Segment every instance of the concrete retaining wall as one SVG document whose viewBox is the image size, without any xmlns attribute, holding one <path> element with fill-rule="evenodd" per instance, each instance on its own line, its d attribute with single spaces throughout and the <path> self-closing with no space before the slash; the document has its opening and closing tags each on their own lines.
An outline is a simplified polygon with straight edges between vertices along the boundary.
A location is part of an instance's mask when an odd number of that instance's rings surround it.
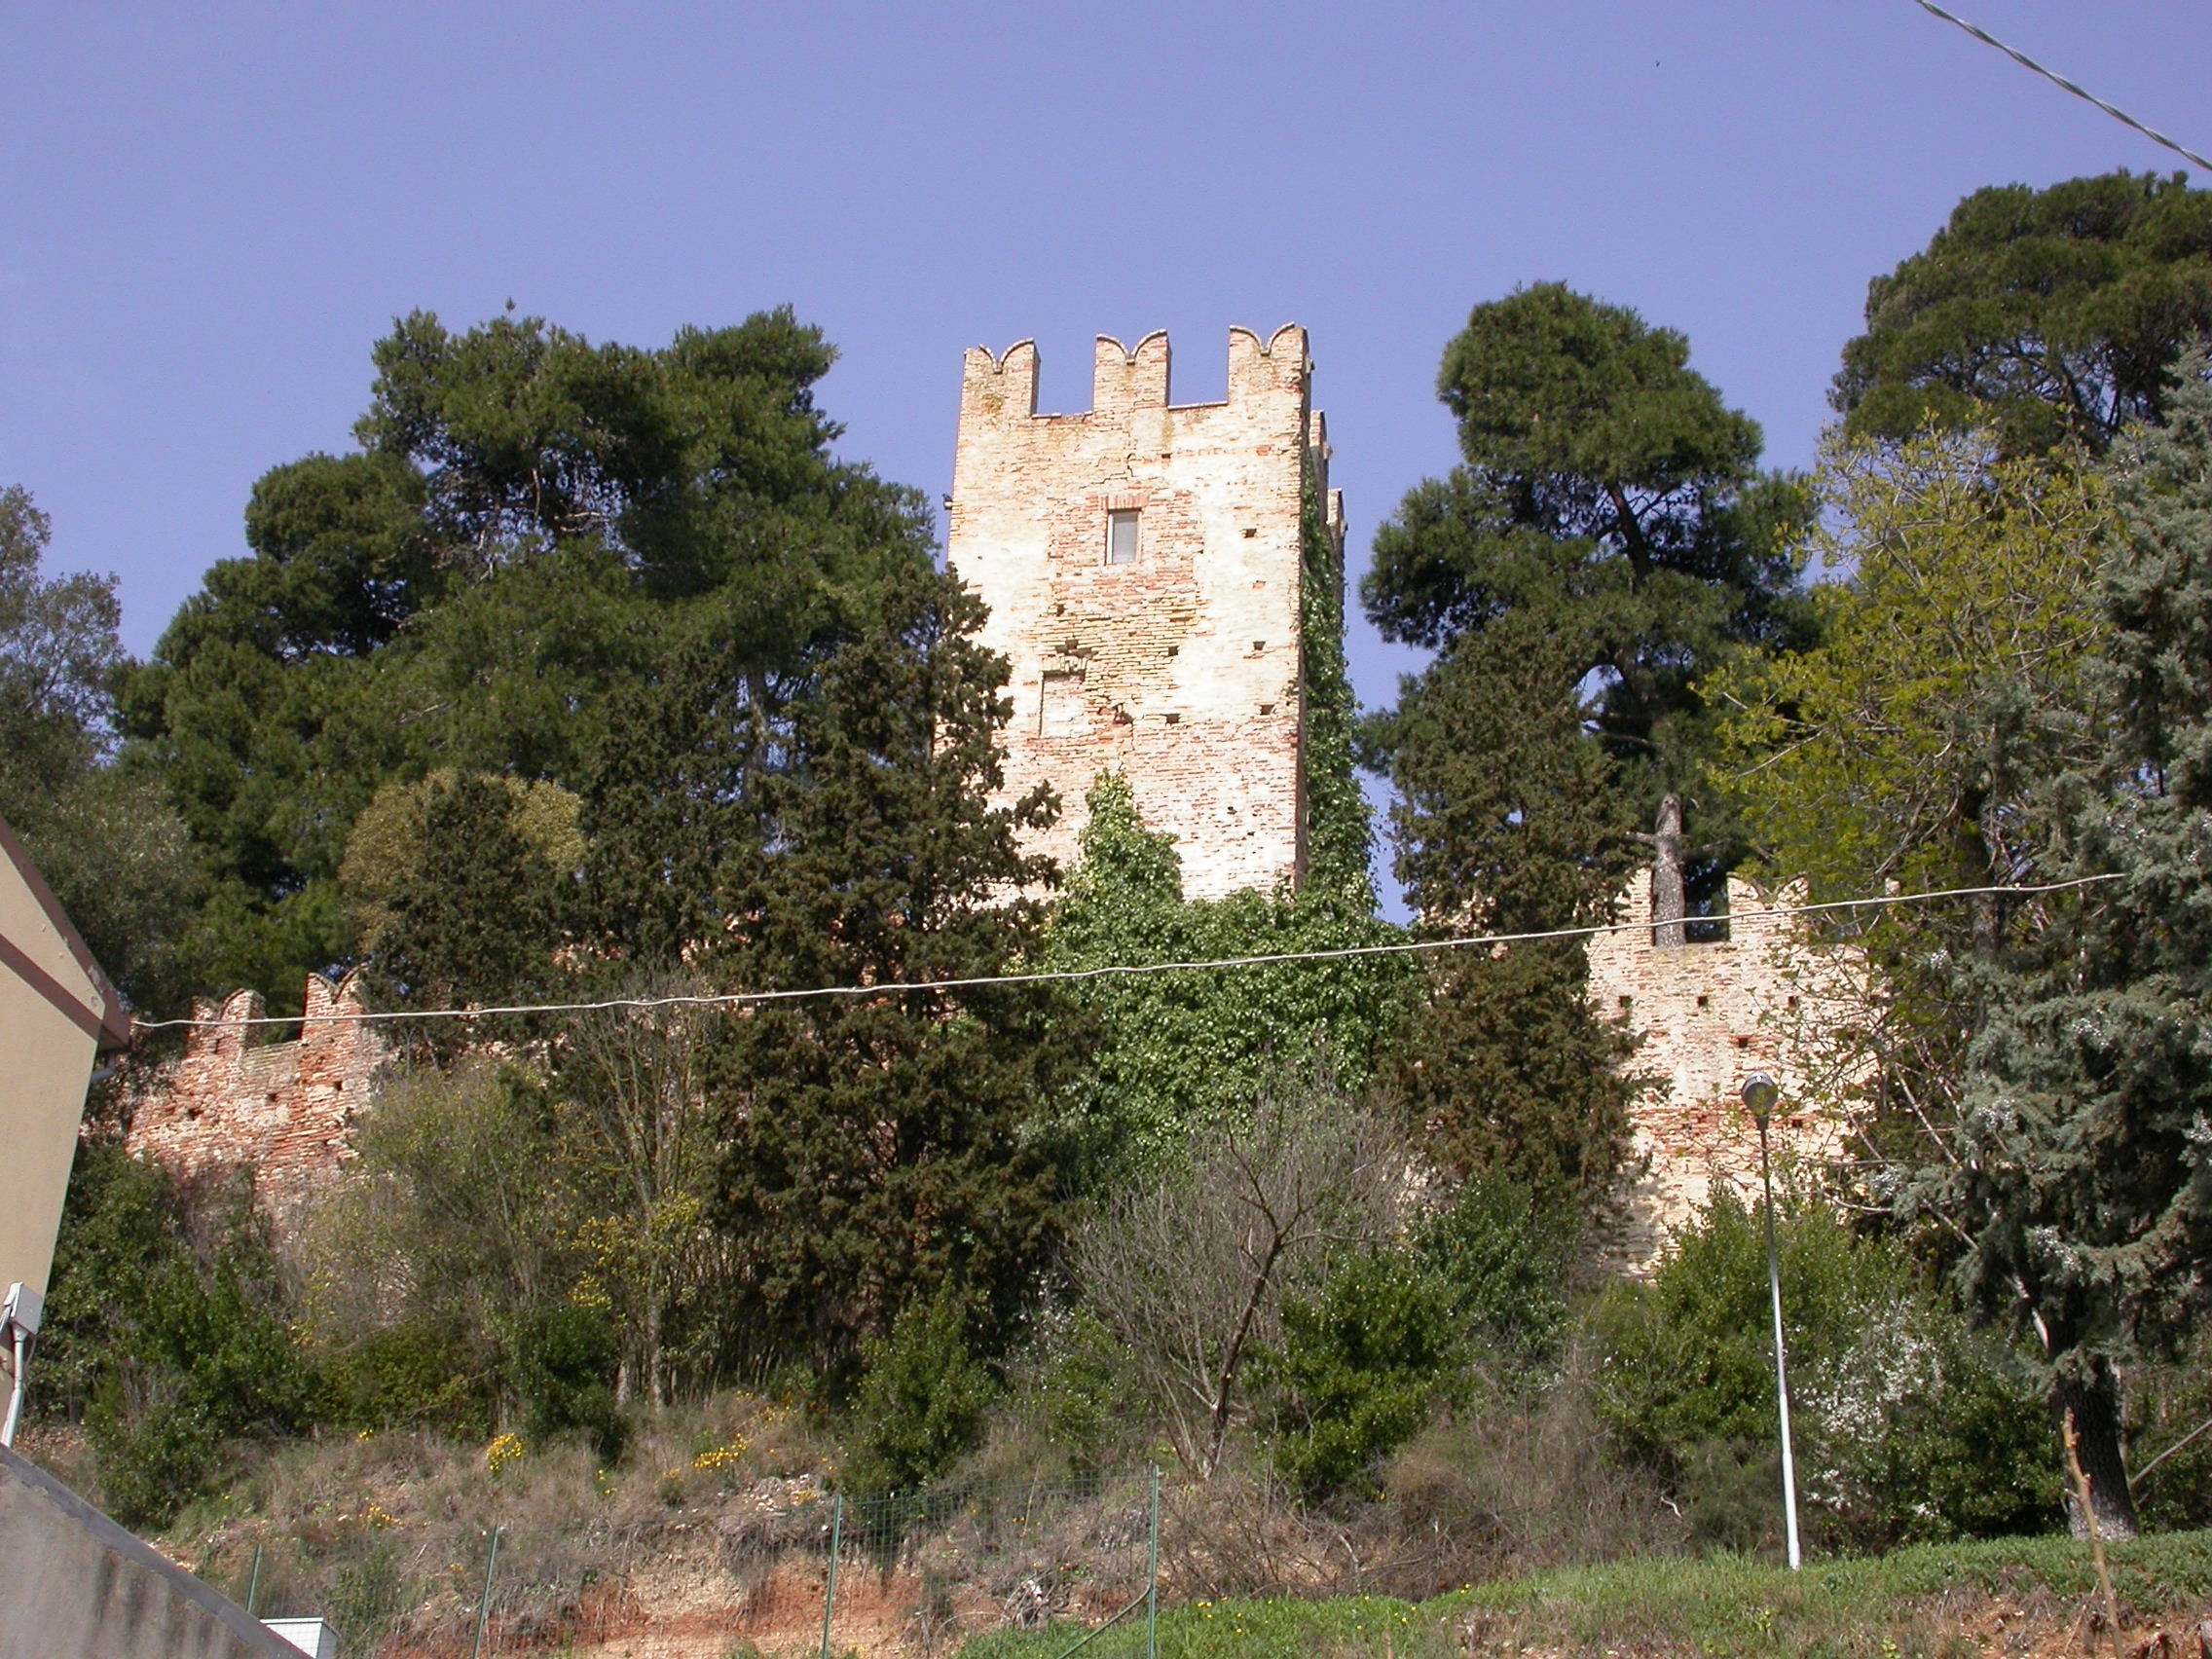
<svg viewBox="0 0 2212 1659">
<path fill-rule="evenodd" d="M 0 1448 L 0 1659 L 301 1659 L 297 1650 L 223 1596 L 173 1564 L 12 1451 Z"/>
</svg>

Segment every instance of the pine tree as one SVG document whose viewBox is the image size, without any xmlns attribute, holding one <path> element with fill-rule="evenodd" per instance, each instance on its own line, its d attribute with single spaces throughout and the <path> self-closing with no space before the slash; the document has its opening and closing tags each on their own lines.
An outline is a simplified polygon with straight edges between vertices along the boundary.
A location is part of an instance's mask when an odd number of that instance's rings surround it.
<svg viewBox="0 0 2212 1659">
<path fill-rule="evenodd" d="M 2121 171 L 2062 181 L 2040 191 L 2021 184 L 1986 187 L 1962 200 L 1928 247 L 1868 284 L 1864 333 L 1848 343 L 1830 398 L 1853 436 L 1906 440 L 1936 426 L 1993 430 L 2010 457 L 2080 446 L 2101 455 L 2131 422 L 2160 420 L 2175 360 L 2194 336 L 2212 325 L 2212 191 L 2190 189 L 2186 173 L 2164 177 Z"/>
<path fill-rule="evenodd" d="M 1464 465 L 1418 487 L 1377 535 L 1374 566 L 1362 588 L 1369 614 L 1386 637 L 1446 652 L 1502 625 L 1552 673 L 1544 707 L 1572 700 L 1581 718 L 1556 739 L 1599 746 L 1614 763 L 1609 782 L 1641 828 L 1633 831 L 1653 866 L 1653 909 L 1665 941 L 1678 942 L 1685 909 L 1740 851 L 1729 826 L 1695 796 L 1710 723 L 1696 682 L 1743 646 L 1789 647 L 1801 638 L 1807 615 L 1797 585 L 1797 544 L 1810 504 L 1798 479 L 1756 472 L 1760 429 L 1689 366 L 1686 338 L 1556 284 L 1539 284 L 1477 308 L 1446 350 L 1438 391 L 1457 422 Z M 1502 650 L 1407 682 L 1397 716 L 1370 727 L 1370 757 L 1403 772 L 1439 744 L 1478 754 L 1448 719 L 1420 716 L 1440 678 L 1493 665 L 1517 689 L 1529 672 L 1516 651 Z M 1401 853 L 1417 860 L 1424 849 L 1405 833 L 1425 826 L 1400 821 Z"/>
<path fill-rule="evenodd" d="M 160 775 L 209 879 L 191 946 L 206 982 L 264 984 L 279 1003 L 306 970 L 344 961 L 356 946 L 334 886 L 351 824 L 381 788 L 445 768 L 579 787 L 625 688 L 665 674 L 677 645 L 708 645 L 762 721 L 816 657 L 866 616 L 895 569 L 929 558 L 928 518 L 919 497 L 830 453 L 839 428 L 815 405 L 814 388 L 836 355 L 820 332 L 778 311 L 716 331 L 685 329 L 655 351 L 590 341 L 539 319 L 507 314 L 461 333 L 416 313 L 374 348 L 378 374 L 353 454 L 310 457 L 273 469 L 257 483 L 243 519 L 248 556 L 220 561 L 120 691 L 128 758 Z"/>
<path fill-rule="evenodd" d="M 1458 424 L 1463 466 L 1417 488 L 1379 535 L 1364 602 L 1383 635 L 1440 653 L 1365 730 L 1368 761 L 1388 770 L 1402 797 L 1392 817 L 1398 867 L 1431 930 L 1534 932 L 1604 921 L 1631 866 L 1648 860 L 1659 942 L 1685 942 L 1689 911 L 1743 849 L 1730 824 L 1695 793 L 1712 733 L 1697 680 L 1745 646 L 1791 647 L 1805 630 L 1795 553 L 1808 504 L 1799 481 L 1756 472 L 1760 431 L 1690 367 L 1683 336 L 1553 282 L 1479 307 L 1446 351 L 1438 390 Z M 1616 1071 L 1627 1045 L 1589 1011 L 1581 951 L 1529 943 L 1498 953 L 1459 952 L 1433 973 L 1429 1004 L 1409 1030 L 1386 1073 L 1405 1109 L 1448 1165 L 1509 1171 L 1559 1200 L 1600 1197 L 1625 1153 L 1627 1084 Z"/>
</svg>

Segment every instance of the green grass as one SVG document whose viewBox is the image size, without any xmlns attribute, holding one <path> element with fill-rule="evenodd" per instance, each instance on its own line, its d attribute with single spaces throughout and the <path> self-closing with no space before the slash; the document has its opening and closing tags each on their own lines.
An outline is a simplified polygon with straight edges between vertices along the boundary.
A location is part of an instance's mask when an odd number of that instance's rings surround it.
<svg viewBox="0 0 2212 1659">
<path fill-rule="evenodd" d="M 1814 1563 L 1799 1574 L 1745 1558 L 1657 1559 L 1545 1573 L 1475 1587 L 1419 1604 L 1375 1598 L 1308 1602 L 1287 1599 L 1190 1604 L 1162 1612 L 1158 1635 L 1161 1659 L 1442 1659 L 1453 1655 L 1533 1652 L 1742 1659 L 1787 1654 L 1818 1659 L 1942 1659 L 1983 1650 L 1958 1633 L 2004 1606 L 2023 1610 L 2030 1622 L 2063 1631 L 2095 1591 L 2087 1547 L 2059 1536 L 1909 1548 L 1882 1558 Z M 2129 1627 L 2202 1613 L 2212 1597 L 2212 1531 L 2163 1534 L 2111 1551 L 2117 1590 Z M 1082 1632 L 999 1633 L 968 1643 L 960 1659 L 1058 1659 Z M 1145 1650 L 1142 1612 L 1085 1647 L 1085 1659 L 1133 1659 Z"/>
</svg>

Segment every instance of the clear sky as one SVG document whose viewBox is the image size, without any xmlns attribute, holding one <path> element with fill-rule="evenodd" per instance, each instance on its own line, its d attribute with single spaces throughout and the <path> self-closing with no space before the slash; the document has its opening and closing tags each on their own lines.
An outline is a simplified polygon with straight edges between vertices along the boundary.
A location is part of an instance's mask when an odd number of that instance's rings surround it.
<svg viewBox="0 0 2212 1659">
<path fill-rule="evenodd" d="M 1856 330 L 1867 279 L 1925 244 L 1959 197 L 1984 184 L 2175 166 L 2177 159 L 1902 0 L 1464 0 L 1452 4 L 772 6 L 646 4 L 12 4 L 0 9 L 0 481 L 26 485 L 55 520 L 53 566 L 121 573 L 127 644 L 145 651 L 211 561 L 241 551 L 240 511 L 257 474 L 313 449 L 342 450 L 368 395 L 368 349 L 396 313 L 426 307 L 460 327 L 514 303 L 591 337 L 646 345 L 787 301 L 842 348 L 823 402 L 847 427 L 842 450 L 937 496 L 949 486 L 962 348 L 1038 340 L 1046 408 L 1086 407 L 1091 336 L 1172 330 L 1179 402 L 1221 395 L 1228 326 L 1308 325 L 1351 522 L 1354 580 L 1374 528 L 1414 482 L 1452 464 L 1452 428 L 1431 388 L 1440 349 L 1475 303 L 1555 277 L 1688 333 L 1697 366 L 1763 424 L 1774 462 L 1811 461 L 1839 347 Z M 1959 0 L 1951 7 L 2200 152 L 2212 143 L 2212 7 L 2201 0 Z M 1410 660 L 1353 623 L 1353 672 L 1364 700 L 1384 703 Z"/>
</svg>

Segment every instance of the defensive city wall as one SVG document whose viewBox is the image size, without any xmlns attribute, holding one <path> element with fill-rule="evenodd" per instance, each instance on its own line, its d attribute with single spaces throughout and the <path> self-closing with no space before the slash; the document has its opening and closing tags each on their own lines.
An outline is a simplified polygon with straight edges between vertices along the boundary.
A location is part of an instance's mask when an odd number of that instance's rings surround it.
<svg viewBox="0 0 2212 1659">
<path fill-rule="evenodd" d="M 1792 889 L 1771 898 L 1732 880 L 1727 940 L 1669 946 L 1654 945 L 1647 880 L 1639 878 L 1623 896 L 1624 926 L 1590 942 L 1589 997 L 1600 1016 L 1624 1019 L 1641 1041 L 1630 1068 L 1653 1080 L 1633 1113 L 1635 1171 L 1604 1232 L 1603 1255 L 1630 1272 L 1649 1271 L 1668 1235 L 1705 1205 L 1719 1183 L 1748 1198 L 1758 1191 L 1758 1137 L 1737 1095 L 1746 1074 L 1764 1069 L 1782 1085 L 1783 1106 L 1773 1128 L 1782 1167 L 1824 1167 L 1845 1155 L 1848 1124 L 1812 1104 L 1860 1079 L 1833 1058 L 1851 1048 L 1840 1040 L 1864 1007 L 1864 965 L 1856 952 L 1814 941 L 1799 917 L 1774 908 L 1799 897 Z M 346 1017 L 362 1012 L 353 984 L 310 976 L 299 1037 L 266 1041 L 267 1026 L 194 1027 L 182 1056 L 145 1075 L 130 1091 L 129 1148 L 188 1174 L 251 1165 L 262 1203 L 282 1219 L 335 1179 L 351 1154 L 350 1125 L 372 1103 L 388 1052 L 373 1026 Z M 231 1020 L 260 1016 L 262 996 L 242 990 L 224 1002 L 196 1004 L 195 1017 Z"/>
<path fill-rule="evenodd" d="M 1168 337 L 1096 341 L 1091 410 L 1040 415 L 1034 344 L 968 351 L 963 370 L 947 559 L 990 608 L 982 639 L 1012 664 L 1004 801 L 1046 783 L 1060 795 L 1061 817 L 1031 843 L 1069 868 L 1078 860 L 1087 791 L 1102 771 L 1125 776 L 1148 825 L 1176 838 L 1189 898 L 1296 883 L 1306 866 L 1304 581 L 1342 581 L 1343 502 L 1329 487 L 1326 421 L 1310 404 L 1312 367 L 1306 331 L 1290 325 L 1269 337 L 1230 330 L 1226 399 L 1197 406 L 1172 403 Z M 1654 945 L 1645 879 L 1623 895 L 1624 927 L 1591 941 L 1590 998 L 1601 1016 L 1624 1019 L 1642 1041 L 1632 1067 L 1657 1080 L 1634 1112 L 1639 1172 L 1604 1241 L 1608 1257 L 1634 1272 L 1649 1267 L 1667 1234 L 1703 1205 L 1718 1182 L 1750 1190 L 1757 1180 L 1757 1141 L 1736 1096 L 1749 1071 L 1775 1074 L 1788 1103 L 1843 1096 L 1854 1078 L 1824 1073 L 1822 1058 L 1862 1005 L 1864 966 L 1851 953 L 1825 948 L 1743 882 L 1731 883 L 1729 936 L 1722 942 Z M 361 1012 L 354 984 L 310 977 L 298 1038 L 267 1042 L 265 1026 L 197 1026 L 182 1056 L 140 1077 L 129 1090 L 129 1147 L 186 1172 L 251 1164 L 263 1202 L 279 1215 L 311 1198 L 351 1156 L 350 1125 L 372 1102 L 387 1051 Z M 1800 1107 L 1775 1125 L 1783 1161 L 1826 1163 L 1842 1153 L 1845 1125 Z M 242 990 L 197 1015 L 234 1022 L 261 1014 L 260 995 Z M 1303 543 L 1309 496 L 1321 509 L 1326 559 L 1312 560 Z"/>
<path fill-rule="evenodd" d="M 187 1175 L 248 1165 L 255 1171 L 256 1197 L 273 1214 L 284 1217 L 335 1177 L 351 1154 L 350 1124 L 371 1103 L 387 1052 L 374 1026 L 355 1018 L 363 1010 L 352 976 L 336 984 L 311 974 L 297 1039 L 268 1041 L 272 1027 L 238 1024 L 189 1026 L 183 1055 L 143 1076 L 128 1092 L 129 1149 Z M 258 991 L 240 990 L 222 1002 L 196 1001 L 194 1019 L 239 1021 L 264 1016 L 264 999 Z"/>
</svg>

